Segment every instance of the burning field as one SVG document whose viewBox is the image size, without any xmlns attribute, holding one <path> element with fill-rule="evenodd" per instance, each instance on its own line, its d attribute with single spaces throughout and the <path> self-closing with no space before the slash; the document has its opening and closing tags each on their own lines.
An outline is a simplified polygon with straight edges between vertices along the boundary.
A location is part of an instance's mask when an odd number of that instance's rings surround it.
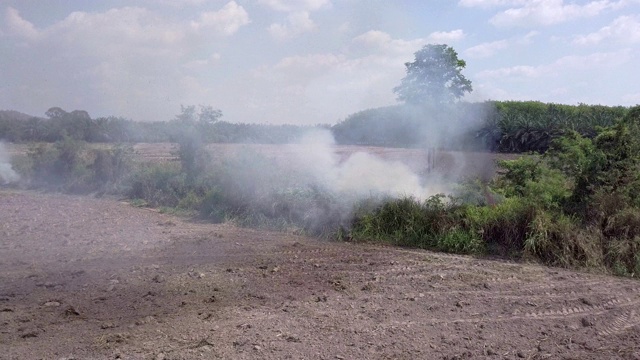
<svg viewBox="0 0 640 360">
<path fill-rule="evenodd" d="M 41 359 L 66 360 L 91 359 L 172 360 L 213 359 L 640 359 L 640 121 L 637 82 L 632 76 L 635 53 L 613 28 L 637 30 L 638 19 L 627 1 L 470 1 L 394 2 L 279 0 L 210 2 L 192 1 L 146 1 L 126 7 L 74 3 L 42 12 L 41 2 L 9 1 L 0 24 L 3 74 L 0 90 L 0 360 Z M 463 73 L 468 63 L 459 54 L 480 61 L 470 69 L 479 80 L 475 85 Z"/>
<path fill-rule="evenodd" d="M 330 241 L 278 232 L 237 227 L 231 222 L 212 224 L 169 215 L 108 197 L 100 198 L 0 189 L 0 331 L 0 359 L 265 359 L 471 359 L 482 358 L 519 359 L 637 359 L 640 355 L 640 286 L 637 281 L 507 261 L 451 255 L 379 245 Z M 487 154 L 439 152 L 431 154 L 423 150 L 350 147 L 336 147 L 337 165 L 348 163 L 353 153 L 371 153 L 384 160 L 400 161 L 415 173 L 427 175 L 432 171 L 441 174 L 460 169 L 477 174 L 487 170 Z M 209 145 L 214 162 L 248 150 L 287 164 L 308 149 L 299 146 L 235 145 Z M 134 153 L 144 162 L 170 162 L 176 159 L 172 144 L 137 144 Z M 340 166 L 333 176 L 348 173 L 348 168 Z M 25 151 L 10 147 L 9 152 Z"/>
<path fill-rule="evenodd" d="M 205 358 L 272 359 L 296 358 L 319 359 L 461 359 L 465 358 L 536 359 L 636 359 L 639 355 L 640 287 L 636 281 L 523 264 L 372 245 L 329 242 L 288 234 L 238 228 L 230 224 L 203 224 L 140 208 L 115 200 L 3 190 L 0 194 L 0 253 L 0 343 L 2 359 L 197 359 Z"/>
</svg>

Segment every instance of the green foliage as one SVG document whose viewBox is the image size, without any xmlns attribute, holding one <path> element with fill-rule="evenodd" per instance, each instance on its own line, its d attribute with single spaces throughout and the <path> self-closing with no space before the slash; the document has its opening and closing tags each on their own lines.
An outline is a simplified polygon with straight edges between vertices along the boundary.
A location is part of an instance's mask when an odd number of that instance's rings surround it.
<svg viewBox="0 0 640 360">
<path fill-rule="evenodd" d="M 121 188 L 126 187 L 125 184 L 130 174 L 133 165 L 132 158 L 133 150 L 131 146 L 121 145 L 107 148 L 97 149 L 93 150 L 94 156 L 93 164 L 89 165 L 89 169 L 93 171 L 94 183 L 100 185 L 105 192 L 119 192 Z"/>
<path fill-rule="evenodd" d="M 92 119 L 86 111 L 78 110 L 67 112 L 57 107 L 49 109 L 47 118 L 35 117 L 12 111 L 0 111 L 0 140 L 17 143 L 26 142 L 54 142 L 62 140 L 65 135 L 77 140 L 93 143 L 177 142 L 184 129 L 195 127 L 203 143 L 255 143 L 276 144 L 289 143 L 299 138 L 314 126 L 279 125 L 232 123 L 221 121 L 222 112 L 210 106 L 182 106 L 180 114 L 170 121 L 140 122 L 114 116 Z"/>
<path fill-rule="evenodd" d="M 393 199 L 384 203 L 372 212 L 360 215 L 354 222 L 351 234 L 354 239 L 365 239 L 389 242 L 401 246 L 409 246 L 448 252 L 465 253 L 479 253 L 482 249 L 482 245 L 478 236 L 462 223 L 458 206 L 445 200 L 443 195 L 436 195 L 422 202 L 412 198 Z"/>
<path fill-rule="evenodd" d="M 569 187 L 569 180 L 560 170 L 551 168 L 547 164 L 537 157 L 533 156 L 527 156 L 515 160 L 505 161 L 499 161 L 498 164 L 503 170 L 503 175 L 498 179 L 496 183 L 502 193 L 507 197 L 519 197 L 538 207 L 545 209 L 558 209 L 571 195 L 571 191 Z"/>
<path fill-rule="evenodd" d="M 435 103 L 439 104 L 452 102 L 462 97 L 466 93 L 472 91 L 471 81 L 465 78 L 460 72 L 466 67 L 465 61 L 458 58 L 457 52 L 451 47 L 444 44 L 440 45 L 429 44 L 425 46 L 415 54 L 415 61 L 405 64 L 406 70 L 406 76 L 402 79 L 401 84 L 393 89 L 397 96 L 398 100 L 411 104 Z"/>
<path fill-rule="evenodd" d="M 606 269 L 616 274 L 636 277 L 640 272 L 640 107 L 630 109 L 622 120 L 607 128 L 603 128 L 591 139 L 572 131 L 553 141 L 549 152 L 543 156 L 524 156 L 516 160 L 499 162 L 500 176 L 491 182 L 469 181 L 461 186 L 457 195 L 445 202 L 441 196 L 424 203 L 412 199 L 390 200 L 375 208 L 359 214 L 354 223 L 351 235 L 357 240 L 369 240 L 389 242 L 393 244 L 465 253 L 486 253 L 534 260 L 555 266 L 572 267 L 588 267 Z"/>
<path fill-rule="evenodd" d="M 577 106 L 527 101 L 499 101 L 479 103 L 456 102 L 454 107 L 450 104 L 421 104 L 417 106 L 405 104 L 364 110 L 353 114 L 331 128 L 338 144 L 347 144 L 412 147 L 421 145 L 440 146 L 453 150 L 478 149 L 510 153 L 525 153 L 534 152 L 543 153 L 559 138 L 576 134 L 588 139 L 594 138 L 602 128 L 614 126 L 628 112 L 628 108 L 581 104 Z M 454 138 L 441 130 L 438 124 L 446 123 L 448 127 L 465 130 L 454 134 L 459 138 Z M 441 139 L 433 139 L 427 136 L 435 131 L 441 135 Z"/>
<path fill-rule="evenodd" d="M 479 128 L 480 120 L 490 108 L 489 103 L 470 103 L 460 102 L 455 104 L 422 104 L 418 106 L 410 104 L 395 105 L 365 110 L 351 115 L 331 128 L 337 143 L 342 144 L 369 145 L 393 147 L 412 147 L 427 146 L 453 150 L 472 150 L 485 149 L 485 144 L 482 143 L 483 139 L 478 138 L 474 135 Z"/>
<path fill-rule="evenodd" d="M 349 144 L 410 147 L 423 145 L 444 147 L 452 150 L 477 149 L 514 153 L 533 152 L 544 153 L 556 139 L 574 132 L 587 139 L 594 139 L 602 128 L 614 126 L 630 109 L 619 106 L 549 104 L 532 101 L 513 101 L 476 103 L 456 102 L 454 107 L 451 103 L 412 103 L 407 100 L 406 104 L 364 110 L 351 115 L 331 128 L 338 143 Z M 86 111 L 78 110 L 67 112 L 59 108 L 51 108 L 47 113 L 49 118 L 40 118 L 9 111 L 0 111 L 0 139 L 12 142 L 54 142 L 63 140 L 65 135 L 74 139 L 93 143 L 100 142 L 118 143 L 153 142 L 178 142 L 185 129 L 193 128 L 203 143 L 289 143 L 301 137 L 312 126 L 249 124 L 229 123 L 221 120 L 222 112 L 209 106 L 182 106 L 180 114 L 170 121 L 138 122 L 118 117 L 104 117 L 92 119 Z M 428 136 L 433 132 L 435 124 L 447 124 L 446 128 L 465 129 L 452 135 L 444 131 L 436 131 L 438 140 Z"/>
<path fill-rule="evenodd" d="M 508 101 L 504 102 L 494 102 L 494 111 L 488 113 L 484 127 L 477 132 L 477 136 L 483 139 L 490 150 L 511 153 L 536 152 L 543 153 L 549 148 L 554 140 L 572 132 L 576 132 L 582 136 L 589 138 L 595 137 L 599 128 L 612 126 L 624 116 L 627 111 L 625 107 L 609 107 L 598 105 L 587 105 L 583 104 L 576 106 L 530 101 Z"/>
<path fill-rule="evenodd" d="M 131 164 L 130 157 L 132 150 L 128 147 L 119 146 L 101 149 L 92 149 L 85 143 L 66 136 L 64 139 L 53 144 L 41 143 L 32 145 L 18 168 L 24 183 L 28 186 L 48 189 L 49 190 L 82 193 L 97 191 L 104 192 L 118 192 L 130 171 Z"/>
<path fill-rule="evenodd" d="M 137 172 L 132 176 L 130 190 L 128 194 L 130 198 L 143 200 L 152 206 L 177 206 L 182 198 L 188 194 L 188 189 L 186 185 L 186 175 L 180 171 L 179 165 L 170 163 L 164 164 L 148 164 L 139 167 Z"/>
</svg>

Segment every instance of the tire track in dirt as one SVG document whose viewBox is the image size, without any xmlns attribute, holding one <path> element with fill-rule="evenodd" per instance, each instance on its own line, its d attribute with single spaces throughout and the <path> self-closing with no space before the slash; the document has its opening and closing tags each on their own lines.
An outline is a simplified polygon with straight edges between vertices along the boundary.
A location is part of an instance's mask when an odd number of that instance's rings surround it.
<svg viewBox="0 0 640 360">
<path fill-rule="evenodd" d="M 328 247 L 323 250 L 318 249 L 300 250 L 282 253 L 296 256 L 292 263 L 303 264 L 311 263 L 318 267 L 317 271 L 329 274 L 350 274 L 354 276 L 372 276 L 382 283 L 385 276 L 393 279 L 406 278 L 425 286 L 437 278 L 446 283 L 445 278 L 457 280 L 461 277 L 484 282 L 490 286 L 482 290 L 456 289 L 448 289 L 446 284 L 442 285 L 443 289 L 433 289 L 421 292 L 420 295 L 434 298 L 450 295 L 481 296 L 484 301 L 502 302 L 506 300 L 527 300 L 528 304 L 542 301 L 550 302 L 551 306 L 544 310 L 532 311 L 515 310 L 511 315 L 498 315 L 489 319 L 480 315 L 442 319 L 434 318 L 425 321 L 432 324 L 455 323 L 476 323 L 522 321 L 543 321 L 573 318 L 596 317 L 600 324 L 598 335 L 605 335 L 620 332 L 640 324 L 640 317 L 636 316 L 636 308 L 640 303 L 640 296 L 622 298 L 610 296 L 612 292 L 606 288 L 607 279 L 589 279 L 585 276 L 568 274 L 561 277 L 568 283 L 559 288 L 557 283 L 547 275 L 537 275 L 534 280 L 513 275 L 506 277 L 491 276 L 500 272 L 482 269 L 478 272 L 469 272 L 469 266 L 474 264 L 473 260 L 457 256 L 446 256 L 447 260 L 454 260 L 454 263 L 448 262 L 440 264 L 424 260 L 430 257 L 427 252 L 400 250 L 381 248 L 392 255 L 400 254 L 405 256 L 394 256 L 394 261 L 381 261 L 380 257 L 366 258 L 341 255 L 340 248 Z M 604 301 L 590 305 L 562 306 L 559 301 L 580 303 L 586 297 L 609 297 Z M 611 313 L 630 308 L 629 313 L 609 321 Z M 507 267 L 524 270 L 528 267 L 509 264 Z M 628 291 L 640 295 L 640 287 L 633 287 Z M 333 264 L 332 269 L 322 269 L 327 264 Z M 523 284 L 516 289 L 510 288 L 514 284 Z M 603 290 L 590 290 L 605 286 Z M 556 293 L 549 290 L 561 290 Z"/>
<path fill-rule="evenodd" d="M 598 335 L 603 336 L 607 336 L 621 333 L 633 327 L 640 325 L 640 317 L 635 309 L 634 309 L 613 319 L 610 324 L 606 326 L 598 332 Z"/>
</svg>

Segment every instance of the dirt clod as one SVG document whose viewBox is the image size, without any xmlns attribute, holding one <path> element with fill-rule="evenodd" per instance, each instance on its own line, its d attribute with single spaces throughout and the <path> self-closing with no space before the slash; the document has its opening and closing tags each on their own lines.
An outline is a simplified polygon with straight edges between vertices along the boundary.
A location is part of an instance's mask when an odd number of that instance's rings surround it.
<svg viewBox="0 0 640 360">
<path fill-rule="evenodd" d="M 79 316 L 80 314 L 73 306 L 69 306 L 65 311 L 65 315 L 70 316 Z"/>
<path fill-rule="evenodd" d="M 594 326 L 594 324 L 592 320 L 588 318 L 584 317 L 581 320 L 581 322 L 582 326 L 586 327 L 590 327 Z"/>
</svg>

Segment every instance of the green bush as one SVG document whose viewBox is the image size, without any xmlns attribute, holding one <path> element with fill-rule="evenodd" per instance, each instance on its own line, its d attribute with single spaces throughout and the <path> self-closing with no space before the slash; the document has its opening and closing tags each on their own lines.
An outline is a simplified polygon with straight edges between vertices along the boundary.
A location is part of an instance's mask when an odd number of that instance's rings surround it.
<svg viewBox="0 0 640 360">
<path fill-rule="evenodd" d="M 117 193 L 124 190 L 127 186 L 127 182 L 133 168 L 132 155 L 133 151 L 132 147 L 120 145 L 114 147 L 102 149 L 94 149 L 93 154 L 94 158 L 93 162 L 89 167 L 93 172 L 93 183 L 100 187 L 105 191 L 111 193 Z"/>
<path fill-rule="evenodd" d="M 401 246 L 409 246 L 448 252 L 469 253 L 477 253 L 483 251 L 479 236 L 473 233 L 472 229 L 464 223 L 458 205 L 445 201 L 444 195 L 435 195 L 422 202 L 410 197 L 389 200 L 370 213 L 362 214 L 354 220 L 351 236 L 357 240 L 369 240 L 389 242 Z"/>
<path fill-rule="evenodd" d="M 128 196 L 133 199 L 142 199 L 152 206 L 169 206 L 174 207 L 178 205 L 180 201 L 188 192 L 185 174 L 181 172 L 179 164 L 169 163 L 162 164 L 151 164 L 140 166 L 137 172 L 132 176 L 130 188 Z"/>
<path fill-rule="evenodd" d="M 546 209 L 559 209 L 571 195 L 571 182 L 560 170 L 551 168 L 539 157 L 531 156 L 507 161 L 499 161 L 498 164 L 502 170 L 502 176 L 496 180 L 496 185 L 505 197 L 514 197 L 524 199 L 534 206 Z"/>
<path fill-rule="evenodd" d="M 15 161 L 16 168 L 21 176 L 23 186 L 48 190 L 78 193 L 101 192 L 117 193 L 126 187 L 126 181 L 131 169 L 131 148 L 119 146 L 104 148 L 91 148 L 84 142 L 65 137 L 64 139 L 55 143 L 40 143 L 31 145 L 25 156 Z"/>
<path fill-rule="evenodd" d="M 520 199 L 514 198 L 509 198 L 494 206 L 469 206 L 465 207 L 462 219 L 471 232 L 477 236 L 484 245 L 488 253 L 509 256 L 520 256 L 522 247 L 527 235 L 529 222 L 533 216 L 533 207 Z"/>
</svg>

